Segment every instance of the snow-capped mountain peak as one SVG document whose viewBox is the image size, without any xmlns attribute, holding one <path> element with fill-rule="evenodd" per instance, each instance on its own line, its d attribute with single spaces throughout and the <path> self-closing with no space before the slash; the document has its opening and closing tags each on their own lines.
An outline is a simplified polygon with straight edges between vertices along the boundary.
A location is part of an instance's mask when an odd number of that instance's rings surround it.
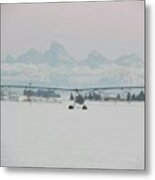
<svg viewBox="0 0 155 180">
<path fill-rule="evenodd" d="M 126 66 L 138 66 L 136 67 L 140 66 L 139 67 L 143 66 L 144 62 L 134 53 L 130 54 L 124 55 L 115 60 L 115 63 L 119 65 Z"/>
<path fill-rule="evenodd" d="M 70 64 L 71 66 L 74 62 L 75 64 L 75 62 L 74 58 L 70 55 L 64 47 L 64 46 L 55 41 L 51 44 L 51 45 L 49 49 L 44 53 L 44 59 L 50 64 L 56 65 L 60 64 L 64 64 L 65 66 L 65 64 L 69 65 Z"/>
<path fill-rule="evenodd" d="M 64 49 L 64 46 L 56 41 L 53 41 L 51 44 L 50 49 L 56 50 L 59 49 Z"/>
<path fill-rule="evenodd" d="M 79 61 L 73 58 L 65 48 L 64 46 L 55 41 L 51 45 L 48 50 L 43 53 L 41 53 L 35 49 L 31 49 L 26 52 L 15 58 L 9 55 L 2 62 L 1 70 L 2 74 L 2 81 L 5 82 L 18 84 L 27 83 L 31 80 L 32 83 L 38 84 L 50 84 L 51 86 L 76 87 L 86 87 L 111 86 L 140 85 L 144 85 L 144 62 L 135 54 L 130 54 L 124 55 L 117 59 L 112 61 L 107 58 L 100 52 L 96 50 L 91 51 L 88 55 L 87 58 L 82 61 Z"/>
<path fill-rule="evenodd" d="M 90 52 L 87 57 L 83 62 L 83 64 L 87 66 L 94 67 L 101 66 L 109 63 L 109 62 L 108 58 L 103 55 L 103 54 L 96 50 L 94 50 Z"/>
</svg>

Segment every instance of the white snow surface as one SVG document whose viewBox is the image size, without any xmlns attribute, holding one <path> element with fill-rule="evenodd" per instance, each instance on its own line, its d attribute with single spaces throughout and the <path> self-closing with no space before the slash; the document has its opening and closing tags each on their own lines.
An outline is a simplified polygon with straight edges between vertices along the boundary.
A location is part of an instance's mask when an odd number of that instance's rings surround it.
<svg viewBox="0 0 155 180">
<path fill-rule="evenodd" d="M 40 167 L 73 168 L 92 168 L 115 169 L 144 169 L 144 102 L 134 102 L 130 103 L 124 102 L 116 103 L 110 102 L 92 103 L 88 103 L 88 110 L 84 112 L 81 108 L 77 108 L 74 110 L 68 110 L 67 107 L 69 103 L 41 103 L 11 102 L 3 101 L 1 104 L 1 165 L 4 166 Z"/>
</svg>

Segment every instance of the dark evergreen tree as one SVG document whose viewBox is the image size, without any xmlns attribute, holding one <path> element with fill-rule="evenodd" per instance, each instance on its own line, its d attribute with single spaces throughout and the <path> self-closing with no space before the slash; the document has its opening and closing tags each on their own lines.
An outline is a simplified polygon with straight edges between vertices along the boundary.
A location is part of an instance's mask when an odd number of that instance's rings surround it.
<svg viewBox="0 0 155 180">
<path fill-rule="evenodd" d="M 72 93 L 70 95 L 70 99 L 71 101 L 74 100 L 74 97 Z"/>
<path fill-rule="evenodd" d="M 117 95 L 116 99 L 119 100 L 121 99 L 120 94 L 117 94 Z"/>
<path fill-rule="evenodd" d="M 142 91 L 138 94 L 140 95 L 137 95 L 136 99 L 139 101 L 144 101 L 145 99 L 145 95 L 143 91 Z"/>
<path fill-rule="evenodd" d="M 127 94 L 127 96 L 126 100 L 129 101 L 131 100 L 131 95 L 129 91 Z"/>
<path fill-rule="evenodd" d="M 135 101 L 136 99 L 136 97 L 134 93 L 131 98 L 132 101 Z"/>
</svg>

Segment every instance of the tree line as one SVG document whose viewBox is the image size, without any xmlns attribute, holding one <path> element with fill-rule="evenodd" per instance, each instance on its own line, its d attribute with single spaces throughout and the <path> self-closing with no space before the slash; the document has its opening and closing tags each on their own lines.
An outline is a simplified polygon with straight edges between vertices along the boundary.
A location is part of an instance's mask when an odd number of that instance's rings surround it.
<svg viewBox="0 0 155 180">
<path fill-rule="evenodd" d="M 83 96 L 81 95 L 85 100 L 96 101 L 106 100 L 106 101 L 110 100 L 108 101 L 112 100 L 125 101 L 123 100 L 130 101 L 144 101 L 145 99 L 145 95 L 143 91 L 144 90 L 140 91 L 140 93 L 136 95 L 137 94 L 131 94 L 129 91 L 126 96 L 127 97 L 122 97 L 121 94 L 117 94 L 116 97 L 107 97 L 109 96 L 102 98 L 102 97 L 100 93 L 94 93 L 96 92 L 91 93 L 91 92 L 84 95 Z M 70 99 L 69 97 L 70 100 L 75 100 L 76 96 L 73 96 L 72 92 L 70 95 Z"/>
</svg>

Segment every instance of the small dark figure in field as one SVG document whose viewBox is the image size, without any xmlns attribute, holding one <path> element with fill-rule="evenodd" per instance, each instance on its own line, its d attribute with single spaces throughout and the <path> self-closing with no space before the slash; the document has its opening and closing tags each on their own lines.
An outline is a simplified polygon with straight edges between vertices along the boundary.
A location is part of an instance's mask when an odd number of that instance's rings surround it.
<svg viewBox="0 0 155 180">
<path fill-rule="evenodd" d="M 76 97 L 75 95 L 74 104 L 69 106 L 68 108 L 70 109 L 74 109 L 75 105 L 76 104 L 83 105 L 82 108 L 83 110 L 87 110 L 87 106 L 84 105 L 84 101 L 85 101 L 84 97 L 82 95 L 78 94 Z"/>
</svg>

